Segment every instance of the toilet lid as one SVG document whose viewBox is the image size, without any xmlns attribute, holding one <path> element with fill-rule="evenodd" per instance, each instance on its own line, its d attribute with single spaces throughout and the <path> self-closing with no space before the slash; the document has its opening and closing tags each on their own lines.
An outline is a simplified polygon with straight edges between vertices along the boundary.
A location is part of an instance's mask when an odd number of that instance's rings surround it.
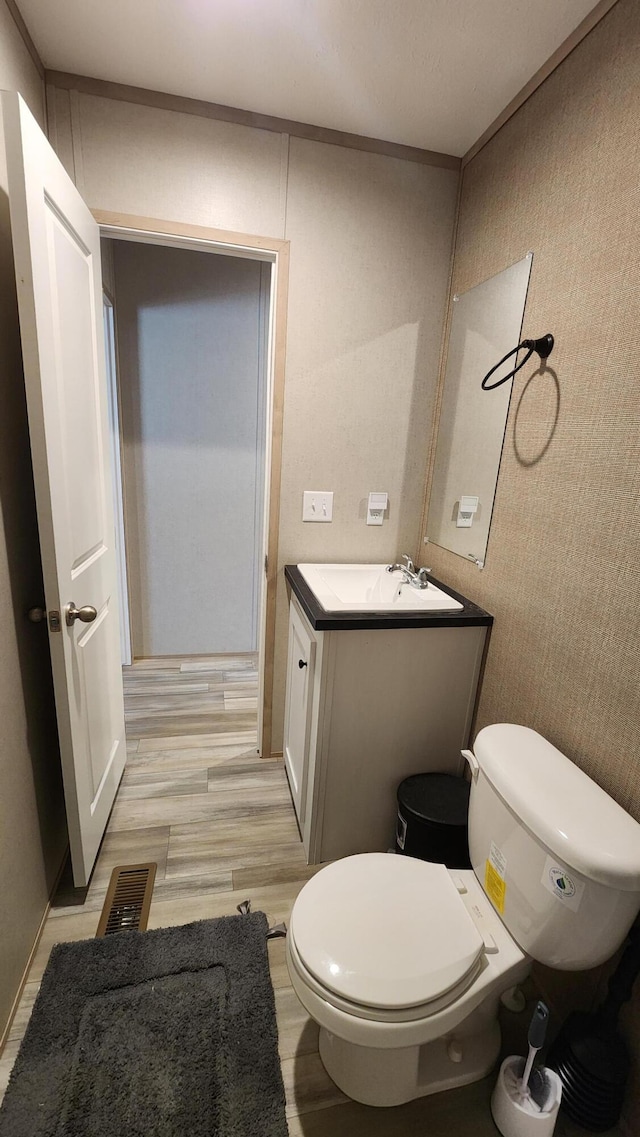
<svg viewBox="0 0 640 1137">
<path fill-rule="evenodd" d="M 289 929 L 303 964 L 323 986 L 356 1004 L 387 1009 L 398 1009 L 432 1001 L 458 985 L 474 967 L 483 950 L 483 940 L 466 909 L 446 867 L 400 855 L 372 853 L 348 857 L 327 866 L 305 885 L 294 904 Z"/>
</svg>

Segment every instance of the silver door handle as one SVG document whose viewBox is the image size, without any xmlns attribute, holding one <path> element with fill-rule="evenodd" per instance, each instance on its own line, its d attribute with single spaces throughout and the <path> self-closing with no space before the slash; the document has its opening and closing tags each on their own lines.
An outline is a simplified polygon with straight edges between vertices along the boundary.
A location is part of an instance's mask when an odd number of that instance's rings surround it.
<svg viewBox="0 0 640 1137">
<path fill-rule="evenodd" d="M 67 626 L 72 626 L 78 618 L 82 623 L 89 623 L 94 621 L 97 616 L 97 612 L 96 608 L 90 605 L 85 605 L 78 609 L 72 600 L 65 608 L 65 619 Z"/>
</svg>

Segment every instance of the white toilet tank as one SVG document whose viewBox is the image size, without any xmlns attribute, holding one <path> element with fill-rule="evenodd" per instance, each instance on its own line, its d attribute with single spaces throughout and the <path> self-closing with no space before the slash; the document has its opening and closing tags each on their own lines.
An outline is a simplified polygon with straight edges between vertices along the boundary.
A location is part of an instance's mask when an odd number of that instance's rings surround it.
<svg viewBox="0 0 640 1137">
<path fill-rule="evenodd" d="M 518 725 L 496 724 L 479 731 L 473 753 L 467 755 L 473 774 L 469 812 L 469 843 L 472 866 L 482 886 L 518 945 L 533 958 L 556 969 L 576 970 L 594 967 L 610 957 L 622 942 L 640 907 L 640 825 L 570 760 L 535 731 Z"/>
</svg>

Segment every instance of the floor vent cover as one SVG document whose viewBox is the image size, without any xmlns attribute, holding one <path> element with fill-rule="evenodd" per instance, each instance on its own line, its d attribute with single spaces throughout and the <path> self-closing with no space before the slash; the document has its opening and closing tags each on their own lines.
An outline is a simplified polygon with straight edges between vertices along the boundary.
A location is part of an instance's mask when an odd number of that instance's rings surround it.
<svg viewBox="0 0 640 1137">
<path fill-rule="evenodd" d="M 146 930 L 157 867 L 156 863 L 118 866 L 113 870 L 97 930 L 96 938 L 125 931 L 141 931 Z"/>
</svg>

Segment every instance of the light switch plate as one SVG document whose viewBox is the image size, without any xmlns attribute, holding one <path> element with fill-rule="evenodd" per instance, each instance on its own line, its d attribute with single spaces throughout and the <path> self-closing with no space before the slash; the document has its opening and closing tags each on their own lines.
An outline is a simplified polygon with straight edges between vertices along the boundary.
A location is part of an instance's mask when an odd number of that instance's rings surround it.
<svg viewBox="0 0 640 1137">
<path fill-rule="evenodd" d="M 303 505 L 302 518 L 303 522 L 317 522 L 326 523 L 332 521 L 333 505 L 333 491 L 303 491 Z"/>
</svg>

